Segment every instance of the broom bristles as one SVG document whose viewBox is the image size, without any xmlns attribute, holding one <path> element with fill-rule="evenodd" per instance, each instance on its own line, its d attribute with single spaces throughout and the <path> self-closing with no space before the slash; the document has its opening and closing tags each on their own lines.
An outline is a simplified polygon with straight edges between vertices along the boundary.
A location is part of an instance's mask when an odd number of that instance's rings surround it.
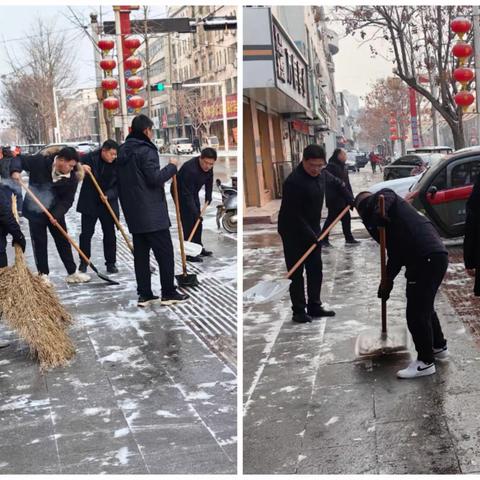
<svg viewBox="0 0 480 480">
<path fill-rule="evenodd" d="M 74 322 L 72 317 L 61 304 L 53 288 L 31 273 L 27 266 L 22 250 L 19 246 L 15 245 L 15 265 L 0 270 L 0 311 L 5 322 L 21 336 L 29 345 L 31 354 L 38 358 L 42 371 L 59 366 L 65 366 L 75 353 L 75 348 L 65 329 Z"/>
</svg>

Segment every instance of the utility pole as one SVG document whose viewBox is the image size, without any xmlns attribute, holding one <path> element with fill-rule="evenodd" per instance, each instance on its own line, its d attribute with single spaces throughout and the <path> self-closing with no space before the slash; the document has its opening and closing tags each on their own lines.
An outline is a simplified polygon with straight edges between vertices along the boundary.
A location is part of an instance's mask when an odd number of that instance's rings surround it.
<svg viewBox="0 0 480 480">
<path fill-rule="evenodd" d="M 475 74 L 476 96 L 477 129 L 477 144 L 480 144 L 480 9 L 478 5 L 473 5 L 473 22 L 474 44 L 474 58 Z"/>
<path fill-rule="evenodd" d="M 116 44 L 118 64 L 120 95 L 121 118 L 122 132 L 123 139 L 125 139 L 129 132 L 126 98 L 125 76 L 122 34 L 120 16 L 120 6 L 114 6 L 116 37 Z"/>
<path fill-rule="evenodd" d="M 54 142 L 57 143 L 61 143 L 60 124 L 60 123 L 57 100 L 56 93 L 56 89 L 54 86 L 52 89 L 54 108 L 55 119 L 56 121 L 56 125 L 54 129 Z"/>
<path fill-rule="evenodd" d="M 144 36 L 145 46 L 146 78 L 147 105 L 147 109 L 148 117 L 151 118 L 152 116 L 152 107 L 151 103 L 152 99 L 150 88 L 150 53 L 149 48 L 148 25 L 148 11 L 149 7 L 147 5 L 143 7 L 144 9 Z"/>
</svg>

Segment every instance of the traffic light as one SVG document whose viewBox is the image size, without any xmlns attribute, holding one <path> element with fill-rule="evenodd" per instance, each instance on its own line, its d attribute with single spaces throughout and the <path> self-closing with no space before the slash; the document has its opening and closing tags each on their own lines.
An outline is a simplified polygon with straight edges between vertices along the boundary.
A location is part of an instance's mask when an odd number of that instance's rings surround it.
<svg viewBox="0 0 480 480">
<path fill-rule="evenodd" d="M 180 90 L 182 87 L 182 83 L 172 83 L 172 90 L 177 91 L 175 90 Z"/>
<path fill-rule="evenodd" d="M 165 84 L 163 83 L 155 83 L 157 84 L 150 85 L 150 90 L 153 91 L 164 91 L 165 89 Z"/>
</svg>

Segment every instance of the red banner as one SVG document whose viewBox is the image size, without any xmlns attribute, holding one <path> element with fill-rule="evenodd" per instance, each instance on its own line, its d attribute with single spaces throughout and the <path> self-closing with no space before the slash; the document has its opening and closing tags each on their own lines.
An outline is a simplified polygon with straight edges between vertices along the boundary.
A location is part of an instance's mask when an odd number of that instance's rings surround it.
<svg viewBox="0 0 480 480">
<path fill-rule="evenodd" d="M 206 102 L 204 107 L 204 111 L 206 119 L 210 121 L 223 120 L 223 115 L 222 98 L 218 97 L 214 99 Z M 236 93 L 231 95 L 227 95 L 226 99 L 227 119 L 237 118 L 237 97 Z"/>
</svg>

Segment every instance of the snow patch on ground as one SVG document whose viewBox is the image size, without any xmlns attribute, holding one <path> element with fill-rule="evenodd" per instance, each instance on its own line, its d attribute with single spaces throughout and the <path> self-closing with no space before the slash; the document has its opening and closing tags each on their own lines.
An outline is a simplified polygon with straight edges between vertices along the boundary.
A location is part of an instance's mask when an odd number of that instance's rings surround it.
<svg viewBox="0 0 480 480">
<path fill-rule="evenodd" d="M 339 421 L 339 417 L 335 416 L 333 417 L 332 417 L 323 425 L 328 426 L 335 424 Z"/>
<path fill-rule="evenodd" d="M 155 413 L 155 414 L 164 418 L 178 418 L 179 416 L 166 410 L 157 410 Z"/>
</svg>

